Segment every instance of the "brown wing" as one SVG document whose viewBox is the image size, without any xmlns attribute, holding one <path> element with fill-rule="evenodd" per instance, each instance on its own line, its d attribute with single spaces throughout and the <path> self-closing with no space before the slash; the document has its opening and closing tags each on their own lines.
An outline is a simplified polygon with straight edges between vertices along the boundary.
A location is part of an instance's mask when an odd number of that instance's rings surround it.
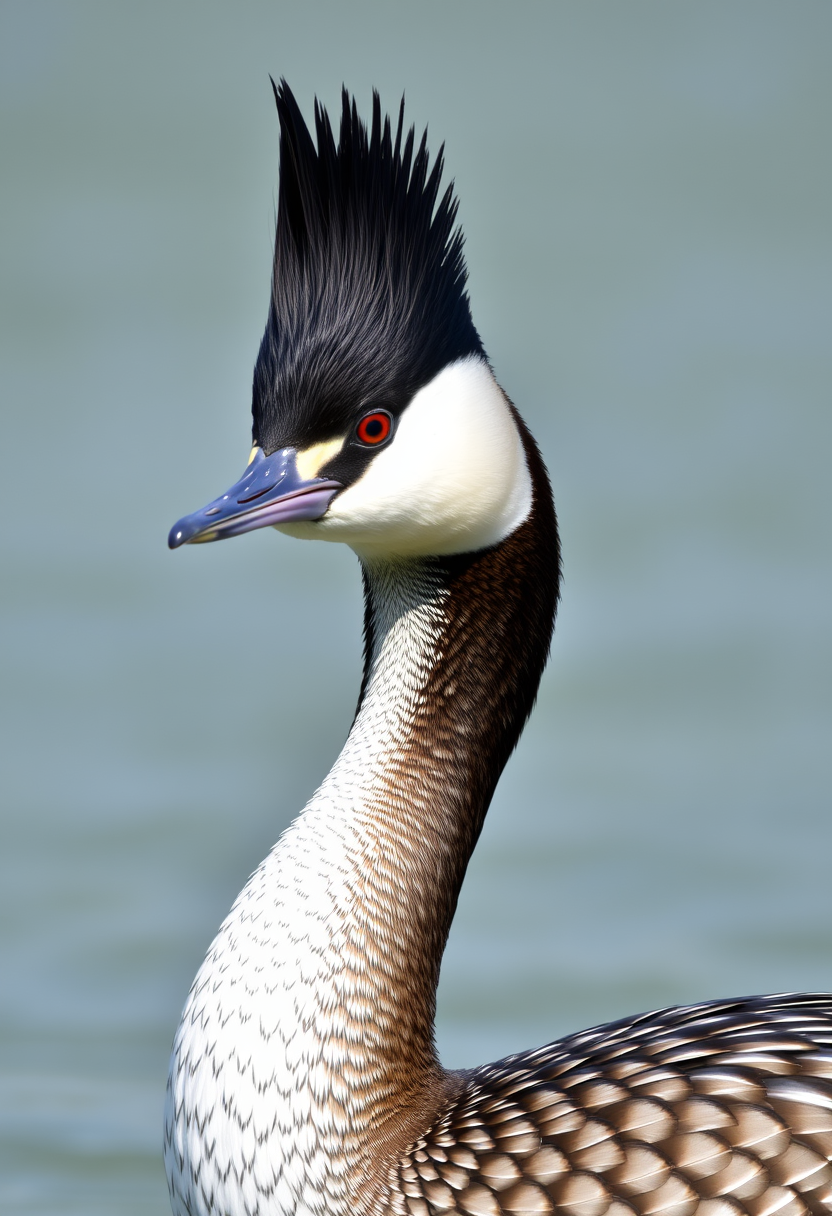
<svg viewBox="0 0 832 1216">
<path fill-rule="evenodd" d="M 462 1093 L 399 1163 L 393 1183 L 394 1211 L 420 1216 L 454 1211 L 476 1216 L 557 1212 L 576 1216 L 829 1216 L 832 1204 L 832 996 L 785 995 L 666 1010 L 598 1028 L 465 1074 Z"/>
</svg>

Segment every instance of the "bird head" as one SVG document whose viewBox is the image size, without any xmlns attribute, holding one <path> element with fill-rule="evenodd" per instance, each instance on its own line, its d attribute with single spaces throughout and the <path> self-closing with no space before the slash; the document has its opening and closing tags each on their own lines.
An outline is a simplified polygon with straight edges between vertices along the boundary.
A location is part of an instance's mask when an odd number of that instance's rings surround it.
<svg viewBox="0 0 832 1216">
<path fill-rule="evenodd" d="M 327 111 L 316 102 L 314 140 L 285 81 L 274 88 L 280 124 L 280 179 L 270 308 L 253 378 L 253 448 L 244 474 L 224 495 L 175 524 L 168 539 L 171 547 L 223 538 L 269 525 L 301 538 L 343 540 L 365 556 L 439 555 L 480 549 L 507 536 L 529 513 L 532 492 L 523 447 L 512 409 L 493 376 L 471 316 L 453 183 L 440 196 L 443 150 L 430 165 L 425 132 L 417 146 L 413 127 L 405 135 L 403 101 L 394 130 L 375 93 L 369 132 L 345 90 L 337 142 Z"/>
</svg>

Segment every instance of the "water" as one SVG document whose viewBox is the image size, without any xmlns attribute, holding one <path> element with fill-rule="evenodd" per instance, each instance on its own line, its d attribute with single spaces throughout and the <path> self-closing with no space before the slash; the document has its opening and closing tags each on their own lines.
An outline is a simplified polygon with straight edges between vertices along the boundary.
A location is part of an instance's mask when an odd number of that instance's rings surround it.
<svg viewBox="0 0 832 1216">
<path fill-rule="evenodd" d="M 783 988 L 832 988 L 832 898 L 829 881 L 832 696 L 830 514 L 830 8 L 820 3 L 549 4 L 421 6 L 6 3 L 0 9 L 0 389 L 2 393 L 3 841 L 0 856 L 2 1209 L 14 1214 L 162 1214 L 168 1209 L 160 1160 L 160 1114 L 169 1043 L 191 978 L 235 892 L 336 755 L 354 706 L 359 672 L 360 584 L 351 554 L 262 534 L 169 555 L 167 527 L 236 478 L 247 456 L 250 373 L 264 319 L 276 175 L 276 127 L 266 73 L 286 73 L 308 113 L 315 90 L 332 105 L 344 79 L 366 107 L 373 82 L 391 106 L 406 88 L 410 115 L 446 148 L 462 199 L 475 316 L 502 382 L 531 422 L 552 471 L 564 537 L 566 578 L 555 648 L 536 715 L 501 786 L 467 881 L 443 971 L 438 1038 L 448 1064 L 473 1063 L 603 1019 L 664 1003 Z"/>
</svg>

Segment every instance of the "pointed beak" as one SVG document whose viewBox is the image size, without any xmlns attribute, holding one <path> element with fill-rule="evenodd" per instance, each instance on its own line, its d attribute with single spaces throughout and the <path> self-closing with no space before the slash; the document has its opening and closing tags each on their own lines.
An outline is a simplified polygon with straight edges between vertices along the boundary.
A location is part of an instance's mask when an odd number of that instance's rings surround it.
<svg viewBox="0 0 832 1216">
<path fill-rule="evenodd" d="M 172 550 L 186 543 L 201 543 L 233 536 L 262 527 L 293 521 L 319 519 L 323 516 L 336 492 L 344 487 L 339 482 L 319 478 L 303 479 L 297 471 L 295 448 L 285 448 L 266 457 L 260 448 L 255 448 L 252 458 L 243 475 L 227 492 L 204 508 L 180 519 L 169 532 L 168 545 Z"/>
</svg>

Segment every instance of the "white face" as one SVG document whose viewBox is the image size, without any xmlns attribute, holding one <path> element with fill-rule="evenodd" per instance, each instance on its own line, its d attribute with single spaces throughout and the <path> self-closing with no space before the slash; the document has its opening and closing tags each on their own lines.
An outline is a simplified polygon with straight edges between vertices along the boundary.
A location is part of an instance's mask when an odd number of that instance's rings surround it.
<svg viewBox="0 0 832 1216">
<path fill-rule="evenodd" d="M 349 544 L 362 558 L 401 556 L 447 555 L 481 549 L 506 538 L 529 514 L 532 498 L 531 482 L 519 433 L 504 396 L 485 361 L 469 357 L 446 368 L 417 394 L 402 414 L 393 439 L 377 453 L 360 479 L 336 496 L 322 520 L 277 525 L 278 530 L 299 538 L 339 541 Z M 321 464 L 332 457 L 341 445 L 327 445 Z M 304 462 L 304 453 L 299 453 L 298 467 Z"/>
</svg>

